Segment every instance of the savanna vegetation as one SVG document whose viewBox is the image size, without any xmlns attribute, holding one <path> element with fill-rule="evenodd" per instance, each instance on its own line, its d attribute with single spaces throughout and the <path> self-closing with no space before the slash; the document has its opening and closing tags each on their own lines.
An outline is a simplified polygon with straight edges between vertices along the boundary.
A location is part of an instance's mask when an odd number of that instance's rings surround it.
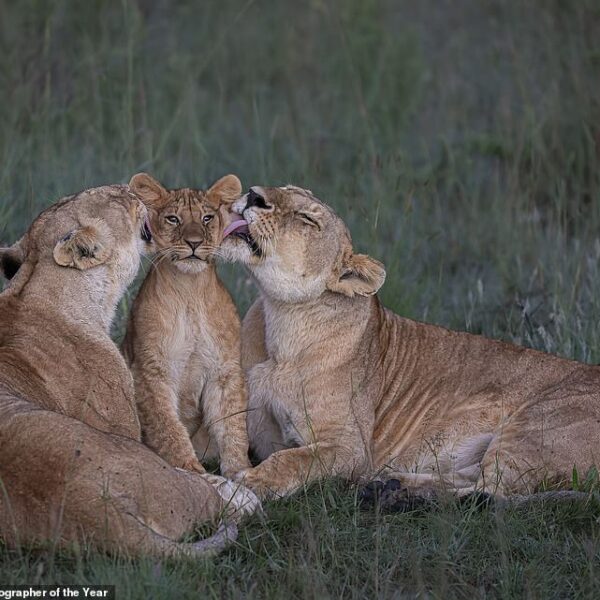
<svg viewBox="0 0 600 600">
<path fill-rule="evenodd" d="M 511 341 L 587 362 L 600 364 L 600 4 L 595 0 L 441 0 L 307 0 L 303 1 L 229 0 L 135 1 L 1 0 L 0 11 L 0 242 L 13 242 L 41 209 L 63 195 L 91 186 L 128 181 L 132 174 L 145 169 L 170 186 L 202 186 L 231 171 L 239 175 L 245 185 L 294 183 L 309 189 L 335 207 L 350 226 L 357 249 L 385 262 L 388 274 L 381 296 L 386 304 L 402 315 Z M 115 583 L 118 598 L 255 597 L 259 598 L 400 597 L 596 598 L 600 596 L 600 510 L 595 502 L 574 508 L 538 505 L 525 509 L 483 510 L 444 500 L 431 512 L 386 515 L 359 509 L 356 489 L 342 482 L 327 482 L 283 501 L 265 503 L 265 516 L 251 519 L 235 546 L 214 560 L 162 563 L 98 555 L 86 547 L 63 553 L 50 549 L 0 550 L 1 583 Z M 256 295 L 249 278 L 238 266 L 223 265 L 222 272 L 242 312 Z M 597 476 L 573 473 L 573 487 L 597 493 Z M 132 295 L 123 299 L 114 333 L 120 339 Z"/>
</svg>

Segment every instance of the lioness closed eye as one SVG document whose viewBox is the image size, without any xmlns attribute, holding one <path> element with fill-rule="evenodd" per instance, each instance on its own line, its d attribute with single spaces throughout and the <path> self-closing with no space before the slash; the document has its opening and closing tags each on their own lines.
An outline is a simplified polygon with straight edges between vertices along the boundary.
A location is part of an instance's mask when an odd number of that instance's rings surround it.
<svg viewBox="0 0 600 600">
<path fill-rule="evenodd" d="M 568 480 L 574 467 L 582 473 L 600 459 L 600 369 L 528 349 L 401 318 L 383 307 L 375 294 L 385 280 L 384 266 L 370 257 L 354 253 L 349 232 L 334 211 L 305 190 L 291 186 L 280 188 L 254 187 L 233 206 L 238 216 L 222 246 L 232 259 L 245 263 L 259 284 L 260 296 L 244 319 L 242 334 L 242 360 L 248 376 L 250 444 L 264 462 L 238 475 L 259 494 L 288 494 L 307 481 L 330 475 L 354 478 L 386 471 L 407 486 L 418 489 L 442 486 L 462 495 L 479 489 L 500 494 L 530 492 L 545 479 Z"/>
<path fill-rule="evenodd" d="M 145 442 L 173 466 L 205 472 L 199 458 L 220 457 L 221 473 L 226 476 L 249 466 L 246 421 L 247 396 L 240 364 L 240 321 L 231 297 L 219 279 L 214 262 L 228 220 L 229 206 L 241 195 L 241 185 L 237 176 L 229 175 L 219 180 L 207 191 L 189 189 L 167 190 L 147 174 L 138 174 L 131 179 L 130 186 L 143 200 L 149 211 L 154 238 L 158 253 L 134 303 L 123 347 L 134 377 L 138 410 Z"/>
</svg>

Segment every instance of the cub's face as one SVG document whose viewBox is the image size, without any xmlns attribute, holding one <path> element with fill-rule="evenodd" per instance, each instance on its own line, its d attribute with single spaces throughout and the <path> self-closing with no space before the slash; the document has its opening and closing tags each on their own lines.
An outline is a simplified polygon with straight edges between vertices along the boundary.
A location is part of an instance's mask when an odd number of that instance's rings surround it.
<svg viewBox="0 0 600 600">
<path fill-rule="evenodd" d="M 256 278 L 264 293 L 279 301 L 294 303 L 310 301 L 318 298 L 326 291 L 352 296 L 374 294 L 385 280 L 385 270 L 379 262 L 367 256 L 353 254 L 350 235 L 344 223 L 329 206 L 319 200 L 309 191 L 294 186 L 276 187 L 254 186 L 231 207 L 236 216 L 224 231 L 223 252 L 229 259 L 246 264 Z"/>
<path fill-rule="evenodd" d="M 137 174 L 131 179 L 130 186 L 142 199 L 148 207 L 151 220 L 151 227 L 157 250 L 157 262 L 168 260 L 181 271 L 187 273 L 198 273 L 205 269 L 207 265 L 213 263 L 223 236 L 223 230 L 229 221 L 228 208 L 241 193 L 241 184 L 236 176 L 229 175 L 219 180 L 209 190 L 181 189 L 168 190 L 147 174 Z"/>
</svg>

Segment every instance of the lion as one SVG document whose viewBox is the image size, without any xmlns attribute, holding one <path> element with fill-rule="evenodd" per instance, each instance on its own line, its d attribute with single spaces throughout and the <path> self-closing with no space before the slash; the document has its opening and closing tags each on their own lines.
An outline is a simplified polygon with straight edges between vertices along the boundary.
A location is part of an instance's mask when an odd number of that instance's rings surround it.
<svg viewBox="0 0 600 600">
<path fill-rule="evenodd" d="M 247 394 L 240 362 L 240 319 L 232 299 L 217 275 L 215 262 L 230 206 L 242 193 L 241 183 L 234 174 L 221 178 L 206 191 L 190 189 L 167 190 L 149 175 L 142 173 L 134 176 L 129 185 L 142 199 L 149 211 L 152 230 L 158 253 L 134 303 L 122 349 L 132 369 L 136 390 L 136 399 L 145 443 L 173 466 L 205 472 L 196 452 L 203 458 L 220 458 L 221 473 L 227 477 L 249 466 L 246 420 Z"/>
<path fill-rule="evenodd" d="M 530 349 L 407 319 L 383 307 L 376 294 L 387 277 L 383 264 L 367 255 L 354 253 L 349 230 L 335 212 L 306 189 L 287 187 L 254 187 L 232 206 L 238 219 L 228 226 L 222 248 L 231 259 L 245 264 L 258 284 L 260 295 L 247 314 L 242 325 L 242 362 L 247 374 L 249 394 L 248 427 L 251 447 L 262 461 L 257 467 L 240 472 L 237 477 L 261 496 L 290 494 L 305 483 L 330 475 L 359 481 L 377 476 L 397 479 L 414 493 L 445 489 L 459 496 L 483 491 L 504 499 L 513 494 L 529 494 L 545 484 L 569 481 L 574 468 L 581 474 L 600 460 L 600 369 Z"/>
<path fill-rule="evenodd" d="M 137 273 L 141 255 L 151 246 L 146 206 L 127 186 L 104 186 L 68 197 L 43 212 L 14 246 L 0 249 L 0 270 L 9 281 L 0 298 L 0 536 L 10 545 L 48 543 L 66 546 L 89 541 L 101 549 L 135 555 L 147 554 L 159 557 L 198 556 L 219 550 L 234 537 L 235 524 L 222 528 L 215 536 L 194 544 L 177 541 L 201 523 L 219 521 L 226 506 L 223 494 L 241 507 L 230 482 L 218 482 L 191 472 L 175 469 L 140 442 L 140 426 L 135 407 L 133 379 L 109 333 L 118 300 Z"/>
</svg>

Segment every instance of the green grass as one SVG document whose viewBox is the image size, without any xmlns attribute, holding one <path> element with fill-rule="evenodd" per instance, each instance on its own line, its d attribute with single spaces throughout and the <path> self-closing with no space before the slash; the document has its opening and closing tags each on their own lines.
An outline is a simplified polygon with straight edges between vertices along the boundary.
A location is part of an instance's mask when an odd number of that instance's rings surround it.
<svg viewBox="0 0 600 600">
<path fill-rule="evenodd" d="M 600 586 L 597 573 L 600 556 L 600 536 L 595 508 L 535 507 L 522 511 L 478 511 L 448 502 L 429 512 L 387 516 L 357 509 L 354 492 L 344 484 L 332 482 L 305 492 L 296 497 L 267 505 L 265 520 L 254 519 L 242 530 L 236 546 L 213 560 L 160 562 L 101 557 L 87 552 L 70 556 L 64 553 L 53 557 L 43 553 L 6 557 L 0 571 L 2 583 L 110 583 L 117 586 L 118 598 L 247 598 L 325 598 L 484 597 L 512 598 L 522 596 L 542 598 L 598 597 Z"/>
<path fill-rule="evenodd" d="M 127 181 L 133 173 L 145 169 L 172 186 L 203 186 L 227 172 L 236 172 L 246 185 L 295 183 L 309 188 L 339 211 L 351 228 L 357 249 L 383 260 L 389 274 L 381 296 L 387 305 L 406 316 L 489 335 L 593 363 L 600 363 L 600 5 L 594 0 L 388 1 L 363 0 L 134 2 L 5 0 L 0 11 L 0 241 L 14 241 L 43 207 L 65 194 L 98 184 Z M 357 510 L 353 490 L 342 484 L 326 484 L 283 502 L 266 504 L 266 522 L 253 518 L 235 548 L 213 561 L 156 565 L 91 554 L 0 551 L 0 582 L 115 582 L 119 598 L 222 596 L 288 597 L 574 597 L 600 597 L 598 512 L 589 507 L 569 511 L 538 507 L 522 512 L 464 511 L 449 503 L 426 515 L 377 516 Z M 256 294 L 246 274 L 236 266 L 225 266 L 222 273 L 243 312 Z M 114 332 L 119 337 L 130 298 L 125 299 Z"/>
</svg>

